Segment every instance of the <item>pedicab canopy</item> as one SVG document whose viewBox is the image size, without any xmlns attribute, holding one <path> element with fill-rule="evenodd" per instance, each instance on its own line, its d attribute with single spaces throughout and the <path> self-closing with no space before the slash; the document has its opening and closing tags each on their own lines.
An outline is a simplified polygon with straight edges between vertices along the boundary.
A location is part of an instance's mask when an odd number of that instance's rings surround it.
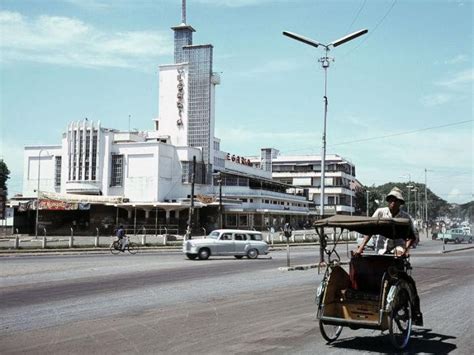
<svg viewBox="0 0 474 355">
<path fill-rule="evenodd" d="M 354 231 L 366 235 L 381 235 L 390 239 L 416 239 L 410 220 L 405 218 L 388 218 L 366 217 L 356 216 L 336 215 L 331 217 L 316 221 L 313 225 L 315 228 L 328 227 L 346 229 L 350 231 Z"/>
</svg>

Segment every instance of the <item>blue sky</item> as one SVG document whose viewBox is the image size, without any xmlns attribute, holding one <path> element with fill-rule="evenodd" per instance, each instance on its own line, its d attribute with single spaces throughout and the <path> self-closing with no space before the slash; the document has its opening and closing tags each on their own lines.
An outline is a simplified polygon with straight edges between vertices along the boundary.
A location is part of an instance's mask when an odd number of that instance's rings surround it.
<svg viewBox="0 0 474 355">
<path fill-rule="evenodd" d="M 335 58 L 328 71 L 328 99 L 327 153 L 339 154 L 355 163 L 358 179 L 365 185 L 378 185 L 390 181 L 409 181 L 424 183 L 426 167 L 428 187 L 446 201 L 462 203 L 473 200 L 473 68 L 473 1 L 449 0 L 364 0 L 342 1 L 288 0 L 187 0 L 187 23 L 195 27 L 194 44 L 214 44 L 214 70 L 221 73 L 222 84 L 216 88 L 216 135 L 222 140 L 220 149 L 240 155 L 257 155 L 261 147 L 274 147 L 286 154 L 320 154 L 323 116 L 324 73 L 318 62 L 324 51 L 284 37 L 281 31 L 295 32 L 327 44 L 357 29 L 368 28 L 368 34 L 331 50 L 330 55 Z M 9 196 L 22 191 L 23 146 L 39 144 L 58 144 L 69 122 L 87 117 L 109 128 L 127 129 L 130 114 L 132 128 L 152 129 L 152 119 L 158 115 L 158 65 L 173 63 L 172 52 L 173 34 L 170 28 L 181 23 L 181 0 L 1 0 L 0 5 L 0 87 L 1 137 L 0 154 L 12 172 L 9 187 Z"/>
</svg>

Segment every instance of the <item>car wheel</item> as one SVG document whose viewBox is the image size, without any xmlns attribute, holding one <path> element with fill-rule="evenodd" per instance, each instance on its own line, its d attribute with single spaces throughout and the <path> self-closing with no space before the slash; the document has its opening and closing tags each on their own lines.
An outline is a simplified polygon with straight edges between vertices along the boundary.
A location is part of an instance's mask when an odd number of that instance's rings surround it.
<svg viewBox="0 0 474 355">
<path fill-rule="evenodd" d="M 210 250 L 207 248 L 203 248 L 199 250 L 198 255 L 199 259 L 201 260 L 205 260 L 209 258 L 210 254 Z"/>
<path fill-rule="evenodd" d="M 258 251 L 255 249 L 249 249 L 247 253 L 247 257 L 250 259 L 256 259 L 258 256 Z"/>
<path fill-rule="evenodd" d="M 196 254 L 186 253 L 187 258 L 191 260 L 192 260 L 196 259 L 198 255 Z"/>
<path fill-rule="evenodd" d="M 233 256 L 237 259 L 241 259 L 244 257 L 241 255 L 235 255 Z"/>
<path fill-rule="evenodd" d="M 473 243 L 471 242 L 473 241 L 471 237 L 468 242 L 471 243 Z"/>
<path fill-rule="evenodd" d="M 458 238 L 456 238 L 454 242 L 456 243 L 454 244 L 459 244 L 459 242 L 460 242 Z"/>
</svg>

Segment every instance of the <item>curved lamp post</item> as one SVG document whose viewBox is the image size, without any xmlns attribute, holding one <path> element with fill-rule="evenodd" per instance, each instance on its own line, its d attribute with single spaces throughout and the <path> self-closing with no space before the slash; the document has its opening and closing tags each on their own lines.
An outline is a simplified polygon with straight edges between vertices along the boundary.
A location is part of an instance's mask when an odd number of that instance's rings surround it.
<svg viewBox="0 0 474 355">
<path fill-rule="evenodd" d="M 41 155 L 44 150 L 48 154 L 45 156 L 51 156 L 49 152 L 47 150 L 41 149 L 40 150 L 38 154 L 38 169 L 37 188 L 37 192 L 36 211 L 35 230 L 35 238 L 39 237 L 38 236 L 38 230 L 39 210 L 40 190 L 40 183 Z"/>
<path fill-rule="evenodd" d="M 284 31 L 283 35 L 317 48 L 319 46 L 323 47 L 325 51 L 325 55 L 319 59 L 325 72 L 324 97 L 325 106 L 324 113 L 324 120 L 322 140 L 323 147 L 322 148 L 321 173 L 320 214 L 322 218 L 324 215 L 325 169 L 326 149 L 326 132 L 327 110 L 328 105 L 327 92 L 327 69 L 330 65 L 330 61 L 334 61 L 334 59 L 329 57 L 328 55 L 331 46 L 335 48 L 358 37 L 367 33 L 368 29 L 363 29 L 347 35 L 326 45 L 295 33 Z"/>
</svg>

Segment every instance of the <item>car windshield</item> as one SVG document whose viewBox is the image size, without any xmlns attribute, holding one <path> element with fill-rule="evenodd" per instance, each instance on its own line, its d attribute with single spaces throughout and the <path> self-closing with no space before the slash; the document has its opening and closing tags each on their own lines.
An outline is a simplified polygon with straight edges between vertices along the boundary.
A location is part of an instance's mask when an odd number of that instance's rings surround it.
<svg viewBox="0 0 474 355">
<path fill-rule="evenodd" d="M 214 239 L 218 239 L 219 236 L 219 232 L 215 231 L 213 232 L 211 232 L 207 237 L 207 238 Z"/>
</svg>

